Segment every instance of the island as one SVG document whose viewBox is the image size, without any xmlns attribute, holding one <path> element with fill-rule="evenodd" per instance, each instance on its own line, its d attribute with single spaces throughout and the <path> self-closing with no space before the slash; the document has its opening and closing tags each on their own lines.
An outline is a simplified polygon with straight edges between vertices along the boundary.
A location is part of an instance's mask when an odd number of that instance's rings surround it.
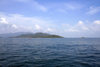
<svg viewBox="0 0 100 67">
<path fill-rule="evenodd" d="M 45 33 L 38 32 L 40 33 L 33 33 L 35 34 L 31 33 L 23 34 L 13 37 L 14 38 L 64 38 L 64 37 L 57 35 Z"/>
</svg>

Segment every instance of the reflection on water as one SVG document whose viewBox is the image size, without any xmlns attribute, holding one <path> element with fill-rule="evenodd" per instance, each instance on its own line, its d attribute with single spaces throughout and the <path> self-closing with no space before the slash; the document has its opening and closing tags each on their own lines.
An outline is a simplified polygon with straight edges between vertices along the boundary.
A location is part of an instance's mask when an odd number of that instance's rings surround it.
<svg viewBox="0 0 100 67">
<path fill-rule="evenodd" d="M 16 38 L 17 39 L 11 38 L 0 38 L 0 66 L 3 67 L 100 67 L 100 39 L 98 38 L 78 39 L 80 38 L 63 38 L 59 39 L 61 38 L 56 39 L 58 38 L 53 39 L 51 38 L 52 39 L 47 38 L 41 39 L 43 38 L 38 39 L 40 38 L 34 39 L 27 39 L 29 38 L 24 39 Z"/>
</svg>

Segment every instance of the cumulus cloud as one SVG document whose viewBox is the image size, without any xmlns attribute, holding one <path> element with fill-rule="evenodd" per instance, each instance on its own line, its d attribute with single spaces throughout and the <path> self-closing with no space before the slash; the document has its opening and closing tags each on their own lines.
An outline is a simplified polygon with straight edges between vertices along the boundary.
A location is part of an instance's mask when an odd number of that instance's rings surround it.
<svg viewBox="0 0 100 67">
<path fill-rule="evenodd" d="M 6 18 L 3 17 L 3 19 L 1 16 L 0 21 L 0 34 L 9 33 L 20 32 L 29 32 L 30 30 L 27 26 L 27 28 L 22 26 L 17 26 L 16 24 L 8 22 L 6 19 Z M 23 30 L 24 30 L 25 31 L 23 31 Z M 31 31 L 31 32 L 32 32 L 33 31 Z"/>
<path fill-rule="evenodd" d="M 96 36 L 97 33 L 99 37 L 99 35 L 98 33 L 100 33 L 100 21 L 98 20 L 96 20 L 90 23 L 86 24 L 86 22 L 85 22 L 81 20 L 80 20 L 75 24 L 74 25 L 68 24 L 64 24 L 63 23 L 59 24 L 55 24 L 54 21 L 49 20 L 51 19 L 46 19 L 39 17 L 27 17 L 23 15 L 17 14 L 9 14 L 5 15 L 4 13 L 4 16 L 3 15 L 2 13 L 2 16 L 0 14 L 0 18 L 1 17 L 3 16 L 3 20 L 2 18 L 0 21 L 0 35 L 1 33 L 5 33 L 20 32 L 35 32 L 33 33 L 38 32 L 43 32 L 57 34 L 65 36 L 94 36 L 92 35 Z M 62 24 L 63 24 L 64 25 L 60 25 Z"/>
<path fill-rule="evenodd" d="M 96 20 L 90 23 L 86 23 L 87 22 L 79 21 L 77 22 L 77 24 L 74 25 L 69 25 L 67 24 L 66 29 L 64 29 L 66 33 L 68 34 L 68 36 L 71 36 L 74 37 L 74 35 L 82 37 L 81 36 L 86 36 L 86 37 L 100 37 L 99 33 L 100 34 L 100 24 L 99 24 L 99 20 Z M 65 28 L 65 27 L 64 28 Z"/>
<path fill-rule="evenodd" d="M 79 25 L 83 25 L 84 24 L 83 21 L 79 21 L 78 24 Z"/>
<path fill-rule="evenodd" d="M 16 29 L 18 28 L 17 25 L 13 24 L 12 23 L 12 27 Z"/>
<path fill-rule="evenodd" d="M 90 25 L 90 29 L 95 32 L 98 32 L 99 34 L 100 30 L 100 21 L 98 20 L 97 20 L 93 21 L 94 22 Z"/>
<path fill-rule="evenodd" d="M 85 25 L 83 21 L 78 21 L 76 25 L 69 25 L 68 29 L 66 29 L 66 32 L 79 32 L 77 33 L 81 32 L 84 32 L 89 30 L 88 26 Z"/>
<path fill-rule="evenodd" d="M 89 28 L 85 25 L 83 21 L 79 21 L 77 25 L 81 30 L 89 30 Z"/>
<path fill-rule="evenodd" d="M 35 26 L 36 30 L 40 30 L 42 28 L 40 26 L 36 24 Z"/>
<path fill-rule="evenodd" d="M 47 32 L 53 32 L 54 30 L 55 29 L 47 28 Z"/>
<path fill-rule="evenodd" d="M 94 20 L 94 24 L 99 24 L 100 26 L 100 20 L 96 20 L 95 22 Z"/>
<path fill-rule="evenodd" d="M 0 23 L 7 24 L 8 24 L 8 23 L 5 18 L 0 17 L 2 18 L 0 18 Z"/>
<path fill-rule="evenodd" d="M 6 33 L 10 33 L 15 32 L 17 31 L 14 29 L 18 27 L 14 24 L 12 24 L 8 23 L 6 19 L 1 17 L 0 20 L 0 34 Z"/>
<path fill-rule="evenodd" d="M 51 23 L 52 21 L 48 19 L 44 19 L 39 17 L 27 17 L 23 15 L 20 15 L 20 14 L 2 14 L 2 15 L 0 15 L 1 18 L 3 16 L 4 17 L 3 20 L 1 20 L 0 24 L 3 21 L 3 23 L 5 23 L 5 21 L 6 21 L 8 27 L 9 26 L 11 28 L 12 28 L 11 30 L 8 28 L 8 31 L 11 31 L 12 29 L 13 31 L 15 30 L 15 32 L 50 32 L 51 31 L 51 29 L 53 27 L 54 24 Z M 1 26 L 4 28 L 4 26 L 3 25 L 0 26 L 1 29 Z M 4 33 L 9 33 L 5 31 Z M 5 18 L 6 20 L 4 20 Z M 9 23 L 7 23 L 8 21 Z M 10 25 L 10 26 L 9 25 Z M 7 28 L 7 27 L 6 28 Z M 5 30 L 5 29 L 4 29 Z M 14 30 L 13 29 L 14 29 Z M 1 31 L 1 30 L 0 30 Z"/>
</svg>

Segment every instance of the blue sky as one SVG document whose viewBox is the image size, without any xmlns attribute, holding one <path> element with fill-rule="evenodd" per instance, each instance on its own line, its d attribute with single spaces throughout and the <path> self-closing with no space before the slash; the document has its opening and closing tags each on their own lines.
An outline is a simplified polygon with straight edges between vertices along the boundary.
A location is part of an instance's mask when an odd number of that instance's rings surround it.
<svg viewBox="0 0 100 67">
<path fill-rule="evenodd" d="M 39 32 L 43 32 L 55 34 L 61 35 L 65 37 L 83 37 L 81 36 L 88 37 L 100 37 L 100 0 L 0 0 L 0 30 L 0 34 L 6 33 L 23 32 L 34 32 L 32 33 Z"/>
</svg>

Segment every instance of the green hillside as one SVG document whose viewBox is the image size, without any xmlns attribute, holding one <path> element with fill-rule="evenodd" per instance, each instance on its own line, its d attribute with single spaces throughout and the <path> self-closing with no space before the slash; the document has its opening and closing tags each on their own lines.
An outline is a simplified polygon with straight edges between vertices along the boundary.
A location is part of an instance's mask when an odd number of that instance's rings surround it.
<svg viewBox="0 0 100 67">
<path fill-rule="evenodd" d="M 22 34 L 18 36 L 14 37 L 17 38 L 64 38 L 62 36 L 49 34 L 45 33 L 36 33 L 34 34 L 30 33 L 28 34 Z"/>
</svg>

